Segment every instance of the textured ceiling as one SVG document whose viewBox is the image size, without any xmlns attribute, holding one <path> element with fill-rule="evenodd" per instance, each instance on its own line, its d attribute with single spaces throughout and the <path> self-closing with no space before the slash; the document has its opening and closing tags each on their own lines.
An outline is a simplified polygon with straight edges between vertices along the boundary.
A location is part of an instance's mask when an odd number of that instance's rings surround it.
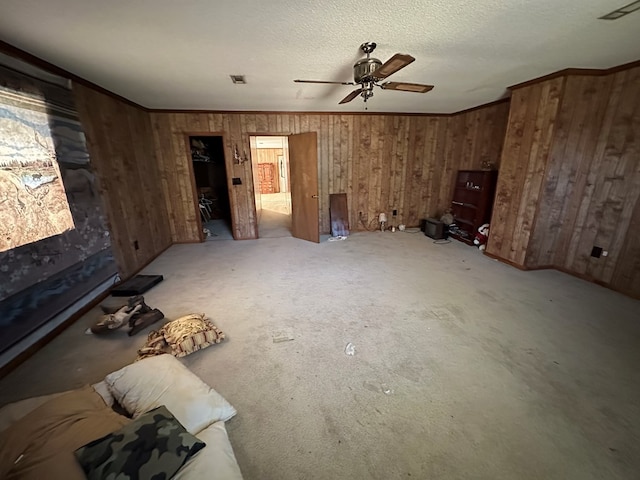
<svg viewBox="0 0 640 480">
<path fill-rule="evenodd" d="M 369 40 L 379 44 L 373 55 L 384 62 L 396 52 L 412 54 L 417 60 L 392 76 L 388 80 L 433 84 L 435 89 L 427 94 L 377 90 L 367 105 L 370 112 L 454 112 L 496 100 L 506 95 L 506 87 L 568 67 L 607 68 L 640 59 L 640 11 L 612 22 L 596 18 L 630 2 L 623 0 L 438 0 L 431 1 L 383 0 L 273 0 L 269 2 L 242 0 L 107 0 L 0 0 L 0 38 L 146 107 L 180 109 L 284 111 L 365 111 L 360 97 L 347 105 L 337 105 L 353 86 L 293 84 L 294 78 L 352 81 L 352 65 L 361 55 L 358 45 Z M 247 85 L 232 85 L 229 74 L 246 74 Z"/>
</svg>

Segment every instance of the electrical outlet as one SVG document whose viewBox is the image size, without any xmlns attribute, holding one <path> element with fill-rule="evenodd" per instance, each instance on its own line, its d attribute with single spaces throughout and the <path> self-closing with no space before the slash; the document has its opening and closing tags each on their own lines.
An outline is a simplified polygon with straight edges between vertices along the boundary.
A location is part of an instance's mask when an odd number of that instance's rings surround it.
<svg viewBox="0 0 640 480">
<path fill-rule="evenodd" d="M 392 214 L 394 217 L 397 216 L 397 211 L 398 213 L 397 209 L 393 209 Z"/>
<path fill-rule="evenodd" d="M 137 240 L 135 240 L 134 243 L 134 248 L 135 250 L 139 250 L 139 244 Z"/>
<path fill-rule="evenodd" d="M 600 258 L 603 252 L 603 248 L 601 247 L 594 246 L 592 249 L 591 254 L 591 256 L 596 258 Z"/>
</svg>

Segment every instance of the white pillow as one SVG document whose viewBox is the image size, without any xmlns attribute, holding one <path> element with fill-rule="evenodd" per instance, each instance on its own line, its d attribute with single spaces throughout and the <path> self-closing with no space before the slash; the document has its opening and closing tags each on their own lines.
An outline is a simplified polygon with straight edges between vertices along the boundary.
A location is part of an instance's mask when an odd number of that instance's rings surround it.
<svg viewBox="0 0 640 480">
<path fill-rule="evenodd" d="M 96 392 L 101 396 L 104 401 L 106 405 L 112 407 L 114 403 L 114 398 L 109 389 L 105 381 L 102 381 L 91 385 Z"/>
<path fill-rule="evenodd" d="M 135 418 L 151 409 L 164 405 L 191 434 L 196 434 L 214 422 L 230 420 L 237 412 L 223 397 L 205 383 L 172 355 L 165 354 L 144 359 L 127 366 L 106 376 L 105 381 L 110 391 L 123 408 Z"/>
<path fill-rule="evenodd" d="M 187 463 L 172 479 L 177 480 L 202 479 L 231 480 L 242 480 L 242 475 L 238 465 L 223 422 L 216 422 L 197 434 L 198 439 L 206 443 L 206 447 Z"/>
</svg>

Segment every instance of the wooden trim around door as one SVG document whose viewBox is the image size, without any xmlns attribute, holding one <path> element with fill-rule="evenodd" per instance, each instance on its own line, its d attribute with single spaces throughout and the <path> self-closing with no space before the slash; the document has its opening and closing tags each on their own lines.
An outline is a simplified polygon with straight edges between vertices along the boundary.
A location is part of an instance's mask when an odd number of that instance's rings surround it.
<svg viewBox="0 0 640 480">
<path fill-rule="evenodd" d="M 185 142 L 188 159 L 188 166 L 192 190 L 192 198 L 196 215 L 196 219 L 198 226 L 198 233 L 199 243 L 205 242 L 202 220 L 202 215 L 200 209 L 194 170 L 193 161 L 191 154 L 190 137 L 195 136 L 204 136 L 202 135 L 193 135 L 189 133 L 185 133 Z"/>
<path fill-rule="evenodd" d="M 185 136 L 185 140 L 187 147 L 187 152 L 189 159 L 189 169 L 194 200 L 194 207 L 197 213 L 197 219 L 199 227 L 199 233 L 200 243 L 205 241 L 203 229 L 198 196 L 193 165 L 193 161 L 191 157 L 190 137 L 222 137 L 222 142 L 225 166 L 225 170 L 227 193 L 229 204 L 231 220 L 231 230 L 234 240 L 237 240 L 235 234 L 236 228 L 235 201 L 232 194 L 231 185 L 231 181 L 229 160 L 226 150 L 227 143 L 226 140 L 226 134 L 223 132 L 183 132 Z M 233 168 L 233 163 L 230 167 Z"/>
</svg>

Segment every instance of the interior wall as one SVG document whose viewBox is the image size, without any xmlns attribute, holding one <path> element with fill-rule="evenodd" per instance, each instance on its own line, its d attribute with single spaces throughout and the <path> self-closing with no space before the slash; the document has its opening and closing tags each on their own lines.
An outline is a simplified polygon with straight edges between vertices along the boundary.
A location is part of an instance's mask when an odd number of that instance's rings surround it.
<svg viewBox="0 0 640 480">
<path fill-rule="evenodd" d="M 363 228 L 358 221 L 359 211 L 370 221 L 382 211 L 398 210 L 397 222 L 416 227 L 422 218 L 441 214 L 448 207 L 457 169 L 480 168 L 485 160 L 498 166 L 509 107 L 507 101 L 496 104 L 451 116 L 438 116 L 270 113 L 266 114 L 220 113 L 151 113 L 164 193 L 171 222 L 172 239 L 177 242 L 199 241 L 184 140 L 185 132 L 224 131 L 228 176 L 241 178 L 242 185 L 229 185 L 234 219 L 234 239 L 257 238 L 254 182 L 251 173 L 251 161 L 238 165 L 232 161 L 232 150 L 236 144 L 241 152 L 250 150 L 249 136 L 256 133 L 291 134 L 313 131 L 318 132 L 318 158 L 320 209 L 320 232 L 329 233 L 329 193 L 347 193 L 351 228 Z"/>
<path fill-rule="evenodd" d="M 569 76 L 567 81 L 540 203 L 536 234 L 532 237 L 527 265 L 536 266 L 551 264 L 564 270 L 613 287 L 619 290 L 640 295 L 640 234 L 637 228 L 630 228 L 637 214 L 640 189 L 640 66 L 605 76 Z M 597 258 L 591 256 L 592 246 L 599 246 L 608 252 L 608 256 Z"/>
<path fill-rule="evenodd" d="M 197 113 L 165 113 L 151 112 L 151 118 L 158 162 L 162 179 L 162 194 L 170 220 L 170 229 L 172 241 L 178 243 L 200 242 L 196 212 L 189 169 L 190 155 L 187 151 L 186 134 L 192 132 L 213 132 L 222 134 L 224 147 L 232 222 L 232 234 L 235 239 L 243 239 L 256 238 L 256 220 L 255 193 L 251 166 L 249 136 L 245 134 L 247 128 L 240 123 L 244 119 L 239 115 L 232 115 Z M 248 159 L 238 164 L 234 157 L 236 145 L 240 157 Z M 241 184 L 232 185 L 232 178 L 238 178 Z"/>
<path fill-rule="evenodd" d="M 126 278 L 141 268 L 171 244 L 170 223 L 164 200 L 161 196 L 163 180 L 159 171 L 149 114 L 145 111 L 86 86 L 76 83 L 74 89 L 77 107 L 87 138 L 87 144 L 92 163 L 98 175 L 100 191 L 106 205 L 111 240 L 120 275 Z"/>
<path fill-rule="evenodd" d="M 640 297 L 640 167 L 640 67 L 636 67 L 603 75 L 569 75 L 517 89 L 513 93 L 495 207 L 487 252 L 526 268 L 554 267 L 613 288 L 632 296 Z M 592 246 L 601 246 L 609 256 L 597 258 L 591 256 Z"/>
<path fill-rule="evenodd" d="M 531 234 L 536 217 L 538 201 L 553 137 L 554 128 L 564 87 L 564 77 L 545 81 L 514 90 L 512 94 L 507 128 L 505 136 L 493 210 L 489 240 L 486 248 L 486 252 L 518 265 L 524 266 Z"/>
</svg>

